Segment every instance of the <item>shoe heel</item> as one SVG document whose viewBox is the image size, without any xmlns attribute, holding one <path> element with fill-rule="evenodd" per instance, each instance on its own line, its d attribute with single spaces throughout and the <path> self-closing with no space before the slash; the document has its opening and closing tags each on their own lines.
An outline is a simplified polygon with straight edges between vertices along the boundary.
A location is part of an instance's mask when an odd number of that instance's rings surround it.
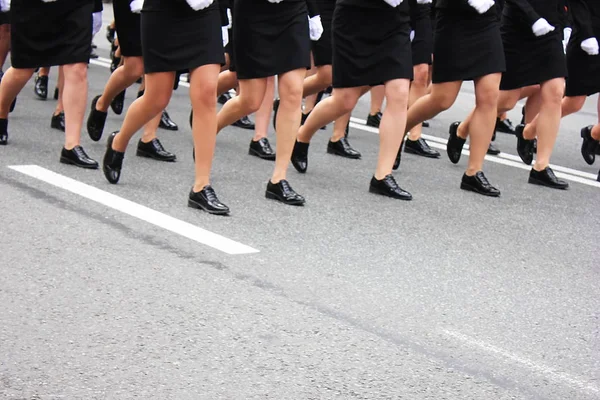
<svg viewBox="0 0 600 400">
<path fill-rule="evenodd" d="M 194 201 L 190 199 L 188 199 L 188 207 L 192 208 L 193 209 L 202 209 L 202 208 L 199 204 Z"/>
<path fill-rule="evenodd" d="M 267 191 L 265 194 L 265 197 L 268 199 L 275 200 L 279 200 L 279 197 L 275 194 L 271 192 Z"/>
<path fill-rule="evenodd" d="M 61 156 L 60 159 L 60 163 L 70 165 L 75 165 L 75 163 L 69 159 Z"/>
</svg>

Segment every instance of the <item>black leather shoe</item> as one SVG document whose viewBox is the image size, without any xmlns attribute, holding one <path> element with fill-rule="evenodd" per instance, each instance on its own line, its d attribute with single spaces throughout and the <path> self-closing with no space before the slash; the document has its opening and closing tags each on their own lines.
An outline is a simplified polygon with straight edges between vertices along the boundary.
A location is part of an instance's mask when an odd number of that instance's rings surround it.
<svg viewBox="0 0 600 400">
<path fill-rule="evenodd" d="M 58 100 L 59 98 L 59 91 L 58 87 L 56 87 L 54 93 L 53 98 L 55 99 L 53 100 Z"/>
<path fill-rule="evenodd" d="M 301 118 L 301 126 L 305 124 L 306 121 L 310 114 L 310 112 L 306 114 L 302 113 Z"/>
<path fill-rule="evenodd" d="M 457 132 L 460 122 L 455 122 L 450 125 L 449 132 L 449 137 L 447 145 L 447 154 L 449 158 L 452 163 L 457 164 L 460 160 L 462 152 L 466 139 L 458 137 Z"/>
<path fill-rule="evenodd" d="M 109 137 L 107 143 L 107 147 L 106 152 L 103 159 L 103 171 L 106 179 L 112 184 L 117 184 L 120 178 L 121 171 L 124 157 L 125 153 L 116 151 L 112 149 L 112 145 L 114 138 L 118 132 L 113 132 Z"/>
<path fill-rule="evenodd" d="M 37 96 L 39 98 L 43 100 L 46 100 L 48 96 L 48 76 L 43 76 L 37 75 L 35 78 L 34 92 Z"/>
<path fill-rule="evenodd" d="M 348 138 L 349 136 L 349 134 L 350 124 L 349 121 L 345 129 L 345 136 L 343 137 Z"/>
<path fill-rule="evenodd" d="M 497 155 L 501 153 L 501 152 L 491 141 L 487 151 L 487 154 L 492 155 Z"/>
<path fill-rule="evenodd" d="M 65 148 L 62 149 L 60 158 L 60 162 L 64 164 L 68 164 L 87 169 L 98 169 L 98 163 L 94 160 L 89 157 L 81 146 L 75 146 L 72 150 L 68 150 Z"/>
<path fill-rule="evenodd" d="M 176 161 L 176 155 L 165 150 L 158 138 L 154 138 L 149 142 L 145 143 L 140 139 L 138 143 L 136 155 L 140 157 L 150 158 L 156 160 L 161 161 L 172 162 Z"/>
<path fill-rule="evenodd" d="M 525 126 L 520 124 L 515 129 L 515 134 L 517 138 L 517 150 L 518 154 L 524 163 L 528 165 L 532 165 L 534 154 L 534 140 L 528 140 L 523 138 L 523 133 Z"/>
<path fill-rule="evenodd" d="M 0 119 L 0 145 L 7 145 L 8 143 L 8 133 L 7 129 L 8 125 L 8 120 L 6 119 Z"/>
<path fill-rule="evenodd" d="M 430 126 L 430 122 L 428 121 L 423 121 L 422 123 L 422 127 L 425 128 L 429 128 Z"/>
<path fill-rule="evenodd" d="M 277 98 L 274 100 L 273 107 L 273 120 L 272 118 L 273 127 L 276 131 L 276 125 L 278 110 L 280 104 L 280 100 L 281 99 Z"/>
<path fill-rule="evenodd" d="M 124 90 L 116 96 L 111 103 L 110 106 L 114 113 L 118 115 L 121 115 L 123 111 L 126 92 L 126 90 Z"/>
<path fill-rule="evenodd" d="M 414 141 L 407 138 L 405 145 L 405 152 L 408 153 L 417 155 L 429 158 L 440 158 L 441 156 L 439 152 L 435 150 L 431 149 L 431 148 L 428 144 L 424 138 L 420 138 Z"/>
<path fill-rule="evenodd" d="M 508 134 L 515 134 L 515 129 L 512 123 L 509 119 L 500 120 L 498 117 L 496 121 L 495 131 Z"/>
<path fill-rule="evenodd" d="M 107 112 L 97 111 L 96 106 L 97 102 L 100 96 L 96 96 L 93 100 L 91 106 L 91 110 L 87 122 L 87 127 L 88 133 L 90 137 L 93 141 L 98 141 L 101 139 L 105 125 L 107 116 Z"/>
<path fill-rule="evenodd" d="M 162 114 L 161 119 L 159 125 L 160 128 L 167 130 L 173 131 L 177 131 L 178 130 L 178 126 L 170 117 L 166 109 L 162 111 Z"/>
<path fill-rule="evenodd" d="M 266 198 L 279 201 L 287 205 L 291 205 L 300 206 L 305 203 L 305 198 L 294 191 L 286 180 L 282 180 L 275 184 L 269 180 L 266 191 L 265 196 Z"/>
<path fill-rule="evenodd" d="M 470 191 L 491 197 L 498 197 L 502 194 L 498 189 L 491 185 L 487 179 L 482 171 L 478 171 L 475 175 L 471 176 L 464 174 L 462 178 L 460 188 L 467 191 Z"/>
<path fill-rule="evenodd" d="M 361 153 L 352 148 L 348 141 L 348 139 L 344 137 L 339 140 L 335 142 L 329 141 L 327 147 L 327 153 L 337 155 L 345 158 L 354 159 L 361 159 Z"/>
<path fill-rule="evenodd" d="M 401 162 L 401 158 L 405 140 L 404 141 L 404 136 L 403 139 L 401 142 L 400 147 L 398 152 L 394 163 L 393 168 L 394 171 L 399 169 Z"/>
<path fill-rule="evenodd" d="M 59 130 L 63 132 L 65 132 L 65 119 L 64 112 L 60 112 L 59 114 L 55 115 L 52 116 L 51 121 L 51 128 Z"/>
<path fill-rule="evenodd" d="M 199 192 L 190 191 L 188 202 L 188 207 L 204 210 L 210 214 L 217 215 L 227 215 L 231 212 L 229 208 L 219 200 L 213 188 L 209 185 L 207 185 Z"/>
<path fill-rule="evenodd" d="M 107 26 L 106 31 L 106 37 L 110 44 L 111 42 L 111 45 L 114 41 L 115 36 L 116 32 L 116 29 L 109 26 Z"/>
<path fill-rule="evenodd" d="M 597 149 L 600 145 L 599 141 L 595 140 L 591 135 L 591 133 L 593 126 L 588 126 L 581 129 L 581 136 L 583 140 L 581 148 L 581 153 L 583 157 L 585 162 L 589 165 L 591 165 L 595 162 L 595 158 Z"/>
<path fill-rule="evenodd" d="M 275 161 L 276 155 L 271 146 L 267 138 L 262 138 L 257 141 L 252 140 L 249 147 L 249 154 L 265 160 Z"/>
<path fill-rule="evenodd" d="M 222 105 L 223 105 L 233 97 L 227 92 L 223 94 L 219 96 L 218 95 L 217 101 Z"/>
<path fill-rule="evenodd" d="M 98 59 L 99 57 L 99 56 L 93 48 L 92 50 L 89 57 L 91 59 Z"/>
<path fill-rule="evenodd" d="M 371 179 L 369 191 L 373 193 L 401 200 L 412 200 L 412 195 L 408 192 L 400 188 L 392 174 L 388 174 L 383 180 L 378 180 L 374 177 Z"/>
<path fill-rule="evenodd" d="M 538 171 L 533 168 L 531 169 L 528 183 L 544 186 L 551 188 L 565 190 L 569 188 L 569 184 L 565 181 L 556 177 L 553 171 L 550 167 L 546 167 L 543 171 Z"/>
<path fill-rule="evenodd" d="M 250 120 L 248 116 L 244 116 L 239 120 L 233 123 L 232 126 L 238 127 L 244 129 L 250 130 L 254 130 L 255 128 L 255 124 Z"/>
<path fill-rule="evenodd" d="M 119 66 L 121 61 L 121 58 L 119 57 L 112 57 L 112 59 L 111 64 L 109 70 L 110 68 L 111 73 L 115 71 Z"/>
<path fill-rule="evenodd" d="M 306 173 L 308 165 L 308 152 L 310 143 L 303 143 L 296 141 L 293 151 L 291 159 L 292 164 L 297 171 L 301 173 Z"/>
<path fill-rule="evenodd" d="M 14 110 L 16 106 L 17 98 L 16 96 L 15 98 L 12 102 L 9 110 L 9 113 L 12 113 Z"/>
<path fill-rule="evenodd" d="M 382 113 L 381 112 L 377 112 L 376 114 L 367 116 L 366 125 L 371 127 L 378 128 L 379 128 L 382 117 Z"/>
</svg>

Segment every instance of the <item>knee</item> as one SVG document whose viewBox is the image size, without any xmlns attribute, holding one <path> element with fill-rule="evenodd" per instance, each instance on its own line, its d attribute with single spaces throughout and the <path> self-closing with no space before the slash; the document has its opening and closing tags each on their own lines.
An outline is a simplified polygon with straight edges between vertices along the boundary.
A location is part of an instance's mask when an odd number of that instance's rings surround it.
<svg viewBox="0 0 600 400">
<path fill-rule="evenodd" d="M 491 109 L 497 110 L 498 105 L 499 93 L 497 89 L 493 88 L 491 89 L 483 90 L 477 93 L 476 98 L 476 106 L 480 108 Z"/>
<path fill-rule="evenodd" d="M 575 113 L 581 110 L 585 104 L 586 96 L 578 96 L 576 97 L 565 97 L 562 101 L 563 110 L 564 110 L 563 114 L 570 114 Z"/>
<path fill-rule="evenodd" d="M 65 80 L 73 83 L 82 84 L 87 81 L 87 75 L 88 69 L 86 64 L 81 63 L 77 64 L 69 65 L 62 66 L 65 74 Z"/>
<path fill-rule="evenodd" d="M 242 92 L 239 96 L 239 100 L 245 113 L 248 114 L 256 112 L 261 106 L 263 100 L 262 96 L 258 96 L 254 93 L 249 94 L 249 93 Z"/>
<path fill-rule="evenodd" d="M 136 79 L 144 75 L 144 69 L 143 62 L 141 58 L 136 57 L 134 58 L 126 58 L 123 67 L 128 77 L 132 79 Z"/>
<path fill-rule="evenodd" d="M 209 81 L 211 82 L 203 82 L 198 88 L 194 88 L 193 95 L 192 103 L 200 106 L 204 109 L 213 110 L 211 109 L 216 109 L 216 103 L 215 99 L 217 91 L 217 86 L 216 82 Z"/>
<path fill-rule="evenodd" d="M 414 78 L 412 84 L 412 85 L 416 86 L 420 88 L 426 88 L 428 84 L 429 74 L 428 68 L 429 69 L 428 65 L 422 64 L 423 65 L 418 65 L 414 67 Z"/>
<path fill-rule="evenodd" d="M 408 109 L 408 105 L 409 85 L 393 85 L 392 87 L 386 88 L 386 92 L 385 95 L 388 106 L 396 106 L 404 109 Z"/>
<path fill-rule="evenodd" d="M 505 92 L 500 92 L 498 99 L 498 103 L 497 107 L 498 113 L 504 113 L 509 111 L 513 109 L 516 105 L 518 101 L 518 96 L 514 96 L 509 93 Z"/>
<path fill-rule="evenodd" d="M 433 101 L 432 102 L 437 108 L 436 112 L 442 112 L 448 110 L 454 104 L 455 98 L 451 95 L 447 93 L 443 93 L 435 92 L 437 93 L 432 93 L 431 97 Z"/>
<path fill-rule="evenodd" d="M 286 106 L 288 105 L 294 107 L 301 105 L 303 94 L 303 81 L 300 81 L 292 83 L 288 83 L 279 87 L 279 89 L 281 96 L 281 105 Z"/>
<path fill-rule="evenodd" d="M 344 92 L 338 94 L 336 97 L 338 99 L 337 101 L 341 110 L 345 114 L 352 112 L 356 105 L 358 98 L 356 95 L 344 91 Z"/>
<path fill-rule="evenodd" d="M 560 106 L 564 93 L 565 88 L 564 85 L 564 80 L 560 79 L 561 80 L 554 80 L 544 85 L 542 92 L 542 100 L 545 105 L 551 105 Z"/>
<path fill-rule="evenodd" d="M 320 85 L 324 87 L 330 86 L 332 82 L 332 70 L 331 66 L 321 66 L 323 67 L 318 67 L 317 72 L 317 78 Z"/>
</svg>

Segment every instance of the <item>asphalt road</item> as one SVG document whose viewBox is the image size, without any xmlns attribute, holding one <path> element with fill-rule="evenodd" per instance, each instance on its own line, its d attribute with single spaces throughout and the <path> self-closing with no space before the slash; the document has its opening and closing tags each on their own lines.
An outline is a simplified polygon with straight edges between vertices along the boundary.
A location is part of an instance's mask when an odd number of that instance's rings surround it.
<svg viewBox="0 0 600 400">
<path fill-rule="evenodd" d="M 588 167 L 579 155 L 579 128 L 596 121 L 596 98 L 589 100 L 583 112 L 564 120 L 553 160 L 569 177 L 572 189 L 563 193 L 527 184 L 528 170 L 515 160 L 515 137 L 498 134 L 498 146 L 507 153 L 486 163 L 486 174 L 503 191 L 500 199 L 489 199 L 458 189 L 466 158 L 456 167 L 445 158 L 431 161 L 406 154 L 397 180 L 416 197 L 412 202 L 398 202 L 369 194 L 366 189 L 376 162 L 378 136 L 358 123 L 351 130 L 351 143 L 364 154 L 361 161 L 340 159 L 325 153 L 328 131 L 317 136 L 311 149 L 309 174 L 290 173 L 290 183 L 309 201 L 304 208 L 291 208 L 263 199 L 272 164 L 246 155 L 252 132 L 229 127 L 218 139 L 213 182 L 221 198 L 234 210 L 230 218 L 218 218 L 185 207 L 193 177 L 188 91 L 184 86 L 176 92 L 168 111 L 181 128 L 179 132 L 158 132 L 165 147 L 178 155 L 178 163 L 164 164 L 135 157 L 135 139 L 127 154 L 121 184 L 111 187 L 99 171 L 86 171 L 57 163 L 63 134 L 48 127 L 55 102 L 35 100 L 32 81 L 21 94 L 10 122 L 10 145 L 0 149 L 0 399 L 600 399 L 600 256 L 598 251 L 600 186 L 595 180 L 600 163 Z M 466 85 L 454 108 L 435 119 L 425 133 L 443 144 L 449 123 L 464 117 L 473 104 L 472 87 Z M 257 250 L 231 254 L 202 240 L 215 234 Z M 101 90 L 109 75 L 107 67 L 90 65 L 90 99 Z M 39 179 L 9 167 L 35 165 L 60 175 L 58 179 Z M 101 160 L 106 142 L 93 143 L 85 134 L 83 144 L 93 158 Z M 368 98 L 362 99 L 353 116 L 366 119 Z M 109 115 L 106 132 L 118 129 L 122 116 Z M 107 57 L 104 38 L 97 37 L 101 56 Z M 209 231 L 185 237 L 195 226 Z M 64 176 L 77 181 L 55 186 Z M 128 91 L 127 102 L 133 101 L 135 90 Z M 189 223 L 183 229 L 173 221 Z M 510 114 L 518 121 L 519 109 Z M 57 79 L 52 71 L 51 89 Z"/>
</svg>

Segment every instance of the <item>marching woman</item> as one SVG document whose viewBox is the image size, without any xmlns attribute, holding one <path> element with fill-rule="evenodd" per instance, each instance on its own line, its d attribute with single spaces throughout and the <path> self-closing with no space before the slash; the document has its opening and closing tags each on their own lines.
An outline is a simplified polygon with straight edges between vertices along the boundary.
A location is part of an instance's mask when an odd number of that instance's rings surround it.
<svg viewBox="0 0 600 400">
<path fill-rule="evenodd" d="M 566 96 L 562 102 L 562 113 L 563 117 L 579 111 L 583 106 L 587 97 L 600 92 L 600 60 L 598 40 L 600 36 L 600 2 L 592 0 L 570 0 L 571 10 L 574 24 L 573 31 L 567 49 L 567 68 L 569 75 L 566 82 Z M 581 152 L 584 159 L 590 166 L 594 163 L 597 150 L 600 146 L 600 123 L 580 129 L 583 140 Z M 600 111 L 597 117 L 600 118 Z"/>
<path fill-rule="evenodd" d="M 415 0 L 409 0 L 412 32 L 412 53 L 414 78 L 411 84 L 409 96 L 409 108 L 420 98 L 427 94 L 429 83 L 430 69 L 432 64 L 433 44 L 433 35 L 431 17 L 431 3 L 426 3 L 420 4 Z M 418 124 L 409 132 L 408 137 L 404 144 L 405 152 L 429 158 L 440 158 L 440 153 L 435 150 L 431 149 L 426 140 L 421 137 L 422 129 L 422 124 Z"/>
<path fill-rule="evenodd" d="M 109 137 L 103 164 L 103 171 L 106 178 L 110 183 L 116 184 L 120 179 L 125 151 L 130 140 L 137 131 L 162 112 L 169 102 L 173 91 L 176 71 L 190 70 L 190 96 L 194 114 L 193 135 L 196 158 L 195 163 L 195 181 L 189 196 L 188 205 L 214 214 L 225 215 L 229 213 L 229 208 L 220 202 L 209 181 L 216 139 L 216 90 L 218 75 L 224 60 L 221 30 L 221 20 L 218 4 L 210 0 L 145 0 L 142 11 L 141 22 L 141 38 L 145 75 L 146 88 L 144 94 L 129 107 L 120 131 L 112 133 Z"/>
<path fill-rule="evenodd" d="M 526 111 L 533 120 L 525 125 L 517 125 L 515 132 L 517 139 L 517 151 L 524 163 L 531 165 L 534 157 L 534 141 L 537 137 L 537 157 L 529 176 L 529 183 L 559 189 L 568 189 L 568 183 L 556 177 L 549 165 L 552 152 L 559 130 L 561 115 L 561 103 L 565 88 L 565 79 L 567 72 L 564 51 L 562 43 L 562 30 L 556 28 L 560 22 L 559 0 L 506 0 L 501 27 L 507 66 L 506 72 L 502 78 L 499 105 L 499 113 L 512 109 L 521 95 L 521 89 L 533 85 L 540 84 L 540 109 L 536 114 Z"/>
<path fill-rule="evenodd" d="M 108 113 L 108 109 L 110 106 L 120 114 L 124 97 L 125 90 L 136 82 L 144 73 L 144 64 L 142 54 L 142 45 L 140 23 L 140 13 L 144 1 L 136 0 L 115 0 L 113 6 L 116 28 L 121 52 L 122 64 L 111 74 L 102 94 L 93 99 L 87 122 L 87 130 L 90 137 L 93 141 L 99 141 L 102 137 Z M 177 156 L 165 150 L 162 144 L 156 136 L 156 132 L 162 117 L 162 111 L 145 126 L 143 137 L 139 141 L 137 147 L 137 155 L 143 157 L 154 159 L 160 161 L 175 161 Z"/>
<path fill-rule="evenodd" d="M 437 0 L 437 17 L 434 44 L 434 56 L 431 93 L 417 100 L 408 112 L 407 132 L 419 123 L 435 116 L 453 106 L 464 80 L 474 80 L 476 101 L 475 108 L 464 121 L 451 124 L 447 150 L 448 158 L 455 164 L 459 162 L 466 139 L 470 136 L 470 155 L 467 169 L 462 178 L 461 189 L 493 197 L 500 197 L 500 191 L 489 183 L 482 170 L 485 156 L 488 150 L 495 124 L 501 74 L 505 68 L 504 56 L 497 15 L 494 0 Z M 395 167 L 399 165 L 399 157 Z"/>
<path fill-rule="evenodd" d="M 87 98 L 87 64 L 91 53 L 92 31 L 92 15 L 95 5 L 95 0 L 68 1 L 12 0 L 11 9 L 11 54 L 12 66 L 5 74 L 0 87 L 0 144 L 6 144 L 8 136 L 8 115 L 11 104 L 33 74 L 36 68 L 41 65 L 54 66 L 62 65 L 64 73 L 64 94 L 63 99 L 65 115 L 65 142 L 60 157 L 60 162 L 84 168 L 97 169 L 99 164 L 88 156 L 80 144 L 80 139 Z"/>
<path fill-rule="evenodd" d="M 406 119 L 409 87 L 413 75 L 410 42 L 410 23 L 408 0 L 337 0 L 333 21 L 333 91 L 332 96 L 318 103 L 300 129 L 297 142 L 295 146 L 293 162 L 295 167 L 306 169 L 308 145 L 314 134 L 323 126 L 352 111 L 361 95 L 367 92 L 370 87 L 384 84 L 387 103 L 380 125 L 380 145 L 378 162 L 375 173 L 370 182 L 370 192 L 402 200 L 411 200 L 413 195 L 400 188 L 392 174 L 394 160 L 399 148 Z"/>
<path fill-rule="evenodd" d="M 314 10 L 308 10 L 306 0 L 235 0 L 233 16 L 233 51 L 240 88 L 240 94 L 227 102 L 218 114 L 218 131 L 238 120 L 242 117 L 258 110 L 263 102 L 269 77 L 278 75 L 280 100 L 276 127 L 277 141 L 275 167 L 271 178 L 268 183 L 265 196 L 288 205 L 303 205 L 306 199 L 294 191 L 286 179 L 287 171 L 301 118 L 302 88 L 306 70 L 310 65 L 310 48 L 309 25 L 314 25 L 318 21 L 309 19 L 317 16 Z"/>
</svg>

